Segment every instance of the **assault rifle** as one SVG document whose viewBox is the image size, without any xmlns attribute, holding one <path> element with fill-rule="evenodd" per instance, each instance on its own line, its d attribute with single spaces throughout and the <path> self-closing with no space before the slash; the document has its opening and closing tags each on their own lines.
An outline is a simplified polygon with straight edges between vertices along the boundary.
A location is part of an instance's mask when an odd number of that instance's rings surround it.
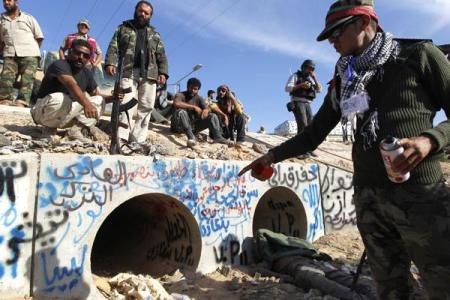
<svg viewBox="0 0 450 300">
<path fill-rule="evenodd" d="M 121 112 L 126 112 L 129 121 L 128 110 L 137 105 L 138 101 L 134 98 L 127 102 L 121 105 L 121 100 L 119 99 L 119 95 L 129 93 L 133 90 L 131 87 L 125 88 L 127 89 L 122 89 L 120 85 L 122 80 L 123 72 L 123 55 L 119 60 L 117 76 L 114 87 L 113 94 L 113 102 L 111 117 L 111 142 L 109 151 L 111 155 L 122 154 L 120 143 L 120 138 L 118 134 L 119 124 L 119 119 Z"/>
</svg>

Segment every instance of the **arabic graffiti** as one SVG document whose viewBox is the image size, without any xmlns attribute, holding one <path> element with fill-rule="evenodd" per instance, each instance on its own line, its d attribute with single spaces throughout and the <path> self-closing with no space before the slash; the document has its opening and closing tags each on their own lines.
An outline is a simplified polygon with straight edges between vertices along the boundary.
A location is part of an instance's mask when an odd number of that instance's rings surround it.
<svg viewBox="0 0 450 300">
<path fill-rule="evenodd" d="M 86 259 L 86 254 L 88 249 L 88 245 L 84 245 L 81 250 L 79 258 L 75 257 L 70 257 L 70 267 L 62 266 L 55 257 L 56 254 L 43 251 L 39 253 L 40 262 L 43 267 L 42 270 L 42 276 L 44 279 L 46 285 L 45 292 L 48 293 L 58 292 L 62 293 L 68 290 L 72 290 L 81 280 L 84 270 L 84 266 Z"/>
<path fill-rule="evenodd" d="M 307 166 L 300 166 L 300 170 L 296 167 L 290 166 L 286 172 L 280 168 L 282 168 L 280 164 L 277 164 L 274 168 L 274 173 L 271 178 L 268 182 L 271 187 L 286 186 L 292 188 L 293 190 L 297 190 L 301 184 L 306 183 L 312 182 L 318 178 L 318 165 L 314 164 Z M 310 169 L 305 169 L 308 167 Z"/>
<path fill-rule="evenodd" d="M 23 177 L 27 174 L 27 164 L 25 161 L 21 161 L 18 165 L 16 161 L 9 162 L 5 161 L 0 164 L 0 199 L 5 191 L 7 196 L 12 203 L 15 203 L 16 200 L 15 187 L 14 183 L 16 179 Z"/>
<path fill-rule="evenodd" d="M 192 237 L 191 229 L 185 217 L 181 213 L 177 213 L 172 216 L 165 216 L 164 239 L 159 241 L 148 250 L 146 256 L 148 260 L 153 261 L 157 259 L 166 259 L 178 263 L 190 266 L 194 264 Z M 155 238 L 160 235 L 156 232 L 154 232 Z"/>
<path fill-rule="evenodd" d="M 28 164 L 26 160 L 14 161 L 16 160 L 4 160 L 0 162 L 0 254 L 0 279 L 7 278 L 18 279 L 18 274 L 21 273 L 19 261 L 21 248 L 19 243 L 15 243 L 22 238 L 25 233 L 19 225 L 22 216 L 28 216 L 27 210 L 28 200 L 28 194 L 24 188 L 31 187 L 33 183 L 27 182 L 28 178 L 29 170 Z M 17 193 L 20 186 L 23 192 Z M 30 221 L 29 227 L 33 227 Z"/>
<path fill-rule="evenodd" d="M 324 214 L 325 232 L 327 233 L 357 226 L 356 225 L 356 213 L 353 201 L 353 174 L 330 166 L 321 166 L 321 190 Z"/>
</svg>

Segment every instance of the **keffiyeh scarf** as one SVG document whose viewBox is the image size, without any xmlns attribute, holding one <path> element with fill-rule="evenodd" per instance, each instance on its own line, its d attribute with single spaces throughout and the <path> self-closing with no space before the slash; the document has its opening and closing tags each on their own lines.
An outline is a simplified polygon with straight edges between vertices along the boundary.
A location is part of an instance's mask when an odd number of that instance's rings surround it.
<svg viewBox="0 0 450 300">
<path fill-rule="evenodd" d="M 340 58 L 336 65 L 337 74 L 340 78 L 340 97 L 335 97 L 335 101 L 339 102 L 366 91 L 366 87 L 371 80 L 376 74 L 382 77 L 383 71 L 383 66 L 390 58 L 398 55 L 399 48 L 397 43 L 393 38 L 392 34 L 384 32 L 379 32 L 366 50 L 361 55 L 355 56 L 351 55 Z M 369 109 L 370 116 L 367 120 L 361 127 L 357 129 L 363 138 L 364 143 L 363 145 L 365 150 L 371 148 L 372 144 L 377 140 L 378 118 L 376 109 Z M 357 117 L 362 119 L 364 112 L 359 113 L 355 112 L 348 116 L 342 118 L 341 123 L 345 126 L 350 121 Z M 337 110 L 340 106 L 339 103 L 334 103 Z"/>
</svg>

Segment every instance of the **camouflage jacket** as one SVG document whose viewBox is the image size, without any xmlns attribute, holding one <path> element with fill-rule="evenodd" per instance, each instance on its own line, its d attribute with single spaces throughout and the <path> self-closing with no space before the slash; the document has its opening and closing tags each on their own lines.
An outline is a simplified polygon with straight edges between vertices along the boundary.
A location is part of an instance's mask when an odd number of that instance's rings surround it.
<svg viewBox="0 0 450 300">
<path fill-rule="evenodd" d="M 123 78 L 131 78 L 134 62 L 135 49 L 136 45 L 137 33 L 132 20 L 128 20 L 119 25 L 112 38 L 108 48 L 105 60 L 105 66 L 112 65 L 118 67 L 119 56 L 123 55 Z M 163 43 L 158 32 L 156 32 L 153 26 L 149 26 L 147 31 L 148 49 L 148 56 L 149 54 L 147 73 L 147 78 L 151 80 L 157 80 L 159 75 L 164 74 L 168 79 L 168 63 Z"/>
</svg>

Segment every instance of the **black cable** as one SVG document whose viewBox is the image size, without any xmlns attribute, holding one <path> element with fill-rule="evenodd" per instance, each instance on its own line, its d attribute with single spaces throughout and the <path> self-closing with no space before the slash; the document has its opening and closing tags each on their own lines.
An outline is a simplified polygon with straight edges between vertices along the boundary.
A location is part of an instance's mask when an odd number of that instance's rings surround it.
<svg viewBox="0 0 450 300">
<path fill-rule="evenodd" d="M 206 4 L 202 3 L 197 7 L 196 7 L 191 11 L 188 13 L 186 17 L 183 17 L 183 20 L 179 21 L 178 24 L 173 27 L 172 28 L 166 35 L 165 33 L 165 41 L 167 41 L 169 37 L 173 35 L 173 33 L 183 25 L 183 21 L 191 19 L 194 15 L 198 14 L 201 10 L 206 8 L 208 5 L 212 3 L 212 0 L 208 0 L 204 3 Z"/>
<path fill-rule="evenodd" d="M 57 28 L 57 32 L 56 33 L 53 37 L 52 44 L 51 42 L 52 46 L 55 42 L 56 38 L 57 38 L 62 27 L 64 21 L 66 17 L 69 13 L 70 9 L 72 5 L 73 0 L 70 0 L 70 1 L 67 7 L 66 8 L 65 13 L 61 15 L 61 19 Z M 60 47 L 58 46 L 57 48 L 59 49 Z"/>
<path fill-rule="evenodd" d="M 96 35 L 96 39 L 99 40 L 101 36 L 104 32 L 109 24 L 125 3 L 128 0 L 123 0 L 117 8 L 113 13 L 104 26 L 98 35 Z"/>
<path fill-rule="evenodd" d="M 87 19 L 89 19 L 89 18 L 93 12 L 98 2 L 98 0 L 95 0 L 88 13 L 86 16 Z"/>
<path fill-rule="evenodd" d="M 181 46 L 189 40 L 191 36 L 196 34 L 206 27 L 211 24 L 224 14 L 229 10 L 235 6 L 241 0 L 237 0 L 234 2 L 229 6 L 223 10 L 217 15 L 215 16 L 209 21 L 200 27 L 199 29 L 188 35 L 189 36 L 174 48 L 178 48 Z"/>
</svg>

